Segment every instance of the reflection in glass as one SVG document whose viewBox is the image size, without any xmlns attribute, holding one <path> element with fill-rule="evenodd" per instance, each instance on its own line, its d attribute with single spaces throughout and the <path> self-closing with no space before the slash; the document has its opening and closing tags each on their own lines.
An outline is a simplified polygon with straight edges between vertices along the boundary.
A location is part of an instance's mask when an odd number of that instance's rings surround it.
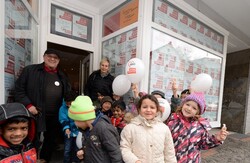
<svg viewBox="0 0 250 163">
<path fill-rule="evenodd" d="M 38 33 L 37 24 L 34 20 L 31 14 L 21 0 L 12 1 L 6 0 L 5 3 L 5 42 L 4 67 L 5 75 L 4 73 L 5 83 L 5 102 L 13 102 L 14 88 L 14 83 L 21 73 L 24 67 L 32 63 L 33 63 L 33 56 L 38 53 Z"/>
<path fill-rule="evenodd" d="M 180 92 L 185 89 L 190 88 L 191 81 L 193 80 L 195 76 L 201 73 L 204 73 L 208 74 L 212 77 L 213 81 L 212 87 L 205 94 L 206 102 L 207 106 L 207 110 L 204 115 L 212 121 L 216 121 L 217 119 L 219 100 L 219 94 L 221 77 L 222 65 L 222 58 L 218 57 L 213 54 L 191 45 L 166 34 L 153 29 L 152 32 L 152 43 L 150 61 L 150 93 L 154 90 L 160 90 L 166 93 L 166 97 L 171 98 L 172 94 L 172 81 L 175 80 L 178 86 L 178 91 Z"/>
</svg>

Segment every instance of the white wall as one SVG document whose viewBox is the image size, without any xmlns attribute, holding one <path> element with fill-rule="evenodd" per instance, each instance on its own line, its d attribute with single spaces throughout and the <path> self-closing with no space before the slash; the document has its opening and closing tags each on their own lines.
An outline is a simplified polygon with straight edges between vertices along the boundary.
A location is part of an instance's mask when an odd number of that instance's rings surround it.
<svg viewBox="0 0 250 163">
<path fill-rule="evenodd" d="M 244 119 L 243 133 L 245 134 L 250 133 L 250 83 L 249 85 L 250 81 L 250 62 L 249 65 L 249 69 L 248 73 L 249 71 L 248 78 L 248 84 L 247 93 L 246 102 L 247 100 L 245 107 L 245 119 L 244 117 L 245 121 Z"/>
<path fill-rule="evenodd" d="M 5 32 L 4 31 L 4 27 L 5 21 L 4 23 L 5 12 L 4 7 L 5 9 L 5 1 L 0 1 L 0 25 L 1 23 L 0 28 L 0 47 L 3 47 L 1 48 L 0 49 L 0 75 L 1 73 L 0 78 L 0 104 L 4 103 L 5 102 L 4 99 L 5 95 L 4 94 L 5 90 L 4 92 L 4 74 L 3 76 L 4 72 L 4 53 L 5 55 L 4 50 L 5 52 L 4 36 Z"/>
</svg>

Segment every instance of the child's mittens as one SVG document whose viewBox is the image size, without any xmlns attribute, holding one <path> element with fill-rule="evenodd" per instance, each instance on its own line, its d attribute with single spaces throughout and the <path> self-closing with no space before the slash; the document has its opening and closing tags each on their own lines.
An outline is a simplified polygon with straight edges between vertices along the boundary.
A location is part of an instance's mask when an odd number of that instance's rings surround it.
<svg viewBox="0 0 250 163">
<path fill-rule="evenodd" d="M 220 131 L 218 134 L 217 132 L 216 139 L 220 141 L 224 141 L 229 133 L 227 130 L 227 128 L 225 124 L 223 124 L 223 126 Z"/>
</svg>

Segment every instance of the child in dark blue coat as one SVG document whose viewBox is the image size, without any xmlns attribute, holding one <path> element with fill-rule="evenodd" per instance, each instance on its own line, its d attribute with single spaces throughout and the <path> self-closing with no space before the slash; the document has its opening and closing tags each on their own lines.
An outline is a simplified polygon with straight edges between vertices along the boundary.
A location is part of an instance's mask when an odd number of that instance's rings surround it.
<svg viewBox="0 0 250 163">
<path fill-rule="evenodd" d="M 59 111 L 59 121 L 61 124 L 63 128 L 64 136 L 64 163 L 79 162 L 81 161 L 77 158 L 76 154 L 78 150 L 77 146 L 76 145 L 76 138 L 78 134 L 78 129 L 75 124 L 73 120 L 68 117 L 68 109 L 70 106 L 72 101 L 74 101 L 77 96 L 77 95 L 74 91 L 70 91 L 65 95 L 63 103 Z"/>
</svg>

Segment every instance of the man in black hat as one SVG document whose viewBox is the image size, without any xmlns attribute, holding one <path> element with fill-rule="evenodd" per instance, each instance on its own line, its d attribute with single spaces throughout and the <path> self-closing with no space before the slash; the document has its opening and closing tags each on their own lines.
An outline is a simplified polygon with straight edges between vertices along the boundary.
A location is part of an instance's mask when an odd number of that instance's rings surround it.
<svg viewBox="0 0 250 163">
<path fill-rule="evenodd" d="M 44 54 L 43 58 L 44 62 L 40 64 L 29 65 L 24 68 L 20 76 L 17 80 L 15 86 L 15 100 L 21 103 L 36 117 L 37 131 L 37 137 L 36 148 L 39 148 L 38 141 L 42 132 L 44 137 L 43 145 L 40 154 L 40 158 L 45 160 L 45 161 L 49 162 L 55 146 L 56 146 L 55 141 L 59 134 L 56 134 L 57 130 L 60 132 L 60 125 L 58 120 L 58 116 L 60 105 L 61 107 L 63 97 L 66 92 L 70 90 L 70 86 L 68 80 L 66 76 L 62 71 L 58 69 L 58 65 L 60 61 L 60 55 L 59 51 L 52 49 L 47 49 Z"/>
</svg>

